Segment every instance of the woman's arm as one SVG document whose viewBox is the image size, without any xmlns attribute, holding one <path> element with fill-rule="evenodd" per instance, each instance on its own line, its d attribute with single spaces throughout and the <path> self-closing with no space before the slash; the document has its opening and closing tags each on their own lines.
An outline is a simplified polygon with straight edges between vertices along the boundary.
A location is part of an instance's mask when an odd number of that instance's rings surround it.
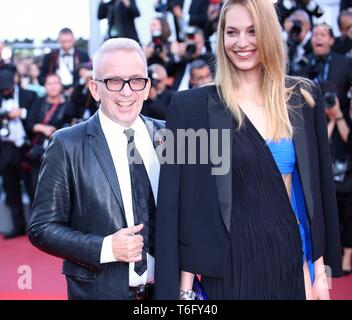
<svg viewBox="0 0 352 320">
<path fill-rule="evenodd" d="M 325 268 L 324 261 L 323 257 L 320 257 L 314 264 L 315 273 L 315 277 L 313 285 L 313 294 L 315 299 L 318 300 L 330 300 L 329 289 L 329 283 Z"/>
<path fill-rule="evenodd" d="M 194 274 L 189 272 L 183 271 L 181 271 L 180 280 L 180 300 L 194 300 L 195 296 L 193 290 Z"/>
</svg>

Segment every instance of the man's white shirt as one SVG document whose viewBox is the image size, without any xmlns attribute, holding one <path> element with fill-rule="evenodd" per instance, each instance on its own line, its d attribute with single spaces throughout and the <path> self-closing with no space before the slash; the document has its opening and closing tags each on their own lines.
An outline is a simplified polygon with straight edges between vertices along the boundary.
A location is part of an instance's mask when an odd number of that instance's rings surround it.
<svg viewBox="0 0 352 320">
<path fill-rule="evenodd" d="M 132 202 L 131 184 L 129 167 L 127 155 L 127 138 L 124 132 L 126 128 L 109 119 L 100 108 L 98 112 L 102 129 L 108 144 L 109 148 L 114 164 L 117 175 L 125 212 L 128 228 L 135 225 L 134 220 Z M 143 160 L 151 185 L 154 197 L 155 203 L 157 203 L 158 182 L 160 169 L 160 165 L 150 136 L 145 124 L 141 118 L 138 116 L 134 123 L 130 126 L 135 132 L 135 144 Z M 154 258 L 147 253 L 147 270 L 143 275 L 139 276 L 134 270 L 135 263 L 129 263 L 129 285 L 134 287 L 143 284 L 154 282 Z M 112 234 L 104 239 L 101 255 L 101 263 L 105 263 L 116 262 L 112 249 Z"/>
<path fill-rule="evenodd" d="M 56 73 L 60 76 L 62 82 L 65 86 L 74 84 L 73 83 L 73 74 L 72 74 L 74 70 L 74 48 L 73 48 L 68 52 L 69 56 L 64 56 L 65 52 L 61 49 L 59 53 L 59 67 Z"/>
<path fill-rule="evenodd" d="M 4 141 L 8 141 L 12 142 L 19 148 L 23 146 L 25 142 L 26 137 L 26 133 L 23 125 L 21 120 L 26 119 L 27 115 L 27 110 L 23 108 L 21 110 L 21 118 L 13 119 L 9 121 L 9 130 L 10 134 L 8 137 L 2 138 Z M 19 108 L 19 91 L 18 86 L 14 86 L 14 98 L 7 100 L 3 99 L 1 109 L 8 112 L 12 111 L 15 108 Z"/>
</svg>

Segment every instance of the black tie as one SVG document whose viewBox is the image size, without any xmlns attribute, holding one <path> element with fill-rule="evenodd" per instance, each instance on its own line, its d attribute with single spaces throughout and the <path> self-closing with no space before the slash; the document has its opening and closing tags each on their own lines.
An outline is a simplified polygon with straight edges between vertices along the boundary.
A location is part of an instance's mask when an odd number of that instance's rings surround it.
<svg viewBox="0 0 352 320">
<path fill-rule="evenodd" d="M 131 181 L 132 200 L 135 225 L 139 224 L 143 224 L 144 226 L 141 232 L 144 240 L 144 247 L 142 253 L 142 261 L 135 263 L 135 271 L 138 275 L 142 275 L 147 270 L 147 257 L 146 252 L 147 252 L 154 257 L 154 225 L 156 208 L 150 181 L 142 159 L 135 145 L 134 138 L 134 129 L 128 129 L 124 131 L 128 141 L 127 152 Z"/>
</svg>

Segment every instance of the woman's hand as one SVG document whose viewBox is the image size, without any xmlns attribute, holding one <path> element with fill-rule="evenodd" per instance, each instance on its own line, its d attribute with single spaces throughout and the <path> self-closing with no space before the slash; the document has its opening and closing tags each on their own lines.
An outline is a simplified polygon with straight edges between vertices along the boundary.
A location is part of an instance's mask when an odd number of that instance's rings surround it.
<svg viewBox="0 0 352 320">
<path fill-rule="evenodd" d="M 315 263 L 315 277 L 313 285 L 313 292 L 315 300 L 330 300 L 329 287 L 329 282 L 326 274 L 325 267 L 323 259 L 323 257 L 320 257 Z"/>
</svg>

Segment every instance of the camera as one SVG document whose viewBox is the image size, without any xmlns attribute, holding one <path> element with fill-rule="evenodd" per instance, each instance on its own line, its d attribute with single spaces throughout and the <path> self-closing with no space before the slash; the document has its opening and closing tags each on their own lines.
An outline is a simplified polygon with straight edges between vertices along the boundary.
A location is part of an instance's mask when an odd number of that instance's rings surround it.
<svg viewBox="0 0 352 320">
<path fill-rule="evenodd" d="M 336 102 L 337 93 L 333 91 L 325 91 L 323 95 L 325 106 L 328 109 L 333 108 Z"/>
<path fill-rule="evenodd" d="M 151 86 L 155 88 L 159 82 L 158 74 L 150 67 L 148 67 L 148 77 L 150 78 L 151 82 Z"/>
<path fill-rule="evenodd" d="M 162 51 L 163 49 L 161 35 L 161 31 L 158 30 L 158 31 L 153 32 L 152 36 L 152 40 L 154 48 L 154 53 L 155 55 L 159 55 Z"/>
<path fill-rule="evenodd" d="M 294 37 L 298 37 L 299 35 L 302 31 L 302 22 L 299 20 L 292 20 L 293 25 L 290 31 L 290 35 Z"/>
<path fill-rule="evenodd" d="M 0 139 L 8 137 L 10 135 L 9 124 L 9 113 L 0 109 Z"/>
<path fill-rule="evenodd" d="M 325 81 L 319 84 L 322 92 L 324 104 L 326 109 L 329 109 L 335 106 L 337 96 L 337 90 L 335 84 L 330 81 Z"/>
<path fill-rule="evenodd" d="M 186 55 L 189 56 L 190 56 L 196 53 L 197 47 L 195 40 L 196 31 L 194 27 L 188 27 L 186 31 L 187 38 L 186 51 Z"/>
</svg>

